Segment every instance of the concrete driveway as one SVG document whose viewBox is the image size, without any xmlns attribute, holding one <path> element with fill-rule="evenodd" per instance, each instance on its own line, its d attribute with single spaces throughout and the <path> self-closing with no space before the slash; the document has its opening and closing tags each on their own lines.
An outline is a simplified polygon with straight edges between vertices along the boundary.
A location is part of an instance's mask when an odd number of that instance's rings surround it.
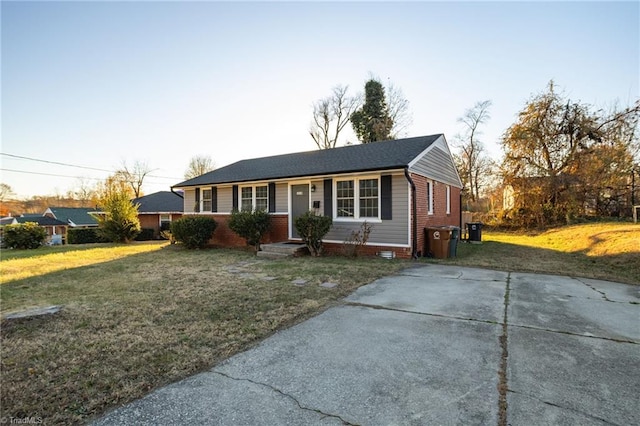
<svg viewBox="0 0 640 426">
<path fill-rule="evenodd" d="M 136 402 L 113 411 L 94 423 L 98 425 L 147 424 L 274 425 L 497 425 L 623 425 L 640 424 L 640 287 L 602 281 L 423 264 L 360 288 L 342 304 L 292 328 L 277 333 L 250 350 L 233 357 L 210 370 L 165 387 Z"/>
</svg>

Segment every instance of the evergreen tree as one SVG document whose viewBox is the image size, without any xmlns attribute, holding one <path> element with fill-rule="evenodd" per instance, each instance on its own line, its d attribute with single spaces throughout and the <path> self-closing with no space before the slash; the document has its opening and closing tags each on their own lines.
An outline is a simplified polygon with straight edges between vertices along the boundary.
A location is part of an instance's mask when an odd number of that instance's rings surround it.
<svg viewBox="0 0 640 426">
<path fill-rule="evenodd" d="M 385 91 L 383 85 L 375 79 L 371 79 L 365 85 L 365 101 L 361 108 L 355 111 L 351 116 L 351 120 L 354 131 L 359 140 L 363 143 L 367 143 L 392 139 L 392 135 L 393 121 L 390 115 L 389 110 L 385 96 Z"/>
<path fill-rule="evenodd" d="M 109 241 L 126 243 L 132 241 L 139 233 L 141 229 L 140 223 L 138 217 L 138 205 L 134 205 L 131 201 L 132 197 L 132 190 L 121 180 L 110 178 L 102 185 L 97 202 L 104 214 L 99 217 L 99 227 L 98 231 L 99 235 Z"/>
</svg>

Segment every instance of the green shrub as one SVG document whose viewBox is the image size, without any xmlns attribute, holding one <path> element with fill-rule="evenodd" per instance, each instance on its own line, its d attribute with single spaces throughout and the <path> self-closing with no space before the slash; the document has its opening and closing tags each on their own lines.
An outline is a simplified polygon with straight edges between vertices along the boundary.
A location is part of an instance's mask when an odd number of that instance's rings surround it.
<svg viewBox="0 0 640 426">
<path fill-rule="evenodd" d="M 249 211 L 233 211 L 228 224 L 229 228 L 235 233 L 246 240 L 248 245 L 254 245 L 256 252 L 260 250 L 260 242 L 265 233 L 270 229 L 271 223 L 271 217 L 268 212 L 261 210 L 257 210 L 253 212 Z"/>
<path fill-rule="evenodd" d="M 101 243 L 106 241 L 97 234 L 97 228 L 70 228 L 67 232 L 67 244 L 80 244 Z"/>
<path fill-rule="evenodd" d="M 140 232 L 135 238 L 135 240 L 140 241 L 146 241 L 153 240 L 155 235 L 155 230 L 152 228 L 142 228 Z"/>
<path fill-rule="evenodd" d="M 208 242 L 211 238 L 218 224 L 212 218 L 200 216 L 186 216 L 171 223 L 171 234 L 176 241 L 181 243 L 190 249 L 201 248 L 205 247 Z"/>
<path fill-rule="evenodd" d="M 296 218 L 294 224 L 298 233 L 303 240 L 312 255 L 316 256 L 320 256 L 322 252 L 323 246 L 322 240 L 332 227 L 332 218 L 328 216 L 321 216 L 312 211 L 308 211 L 307 213 Z"/>
<path fill-rule="evenodd" d="M 102 238 L 108 241 L 122 243 L 126 243 L 132 241 L 140 233 L 140 224 L 138 219 L 132 220 L 122 217 L 114 218 L 101 219 L 99 222 L 98 235 Z"/>
<path fill-rule="evenodd" d="M 7 247 L 17 249 L 35 249 L 43 245 L 47 237 L 46 229 L 33 222 L 27 222 L 23 224 L 8 225 L 4 227 L 4 231 L 3 242 Z"/>
</svg>

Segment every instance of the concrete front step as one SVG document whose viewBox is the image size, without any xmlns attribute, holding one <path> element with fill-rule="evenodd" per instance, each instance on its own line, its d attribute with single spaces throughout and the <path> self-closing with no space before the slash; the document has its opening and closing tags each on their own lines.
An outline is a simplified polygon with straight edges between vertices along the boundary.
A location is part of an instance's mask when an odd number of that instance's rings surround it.
<svg viewBox="0 0 640 426">
<path fill-rule="evenodd" d="M 256 252 L 258 257 L 269 258 L 275 259 L 276 258 L 285 258 L 293 256 L 291 254 L 268 251 L 261 250 L 263 251 Z"/>
<path fill-rule="evenodd" d="M 261 250 L 258 254 L 258 256 L 267 257 L 271 254 L 276 255 L 272 257 L 282 257 L 280 255 L 289 256 L 293 256 L 306 248 L 304 244 L 282 242 L 284 243 L 277 243 L 265 244 L 261 245 Z"/>
</svg>

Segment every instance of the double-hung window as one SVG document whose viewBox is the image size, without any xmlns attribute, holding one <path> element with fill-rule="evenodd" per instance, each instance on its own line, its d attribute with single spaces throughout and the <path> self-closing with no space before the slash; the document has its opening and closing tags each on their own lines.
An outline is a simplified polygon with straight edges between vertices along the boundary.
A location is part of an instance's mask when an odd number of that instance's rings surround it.
<svg viewBox="0 0 640 426">
<path fill-rule="evenodd" d="M 245 187 L 241 188 L 241 211 L 252 211 L 253 209 L 253 187 Z"/>
<path fill-rule="evenodd" d="M 336 181 L 336 217 L 341 218 L 364 219 L 377 219 L 380 217 L 379 210 L 380 201 L 379 192 L 379 179 L 375 178 L 371 179 L 363 179 L 357 178 L 349 180 L 340 180 Z"/>
<path fill-rule="evenodd" d="M 336 183 L 337 209 L 337 217 L 347 217 L 351 218 L 355 216 L 355 205 L 354 180 L 348 180 L 346 181 L 339 181 Z"/>
<path fill-rule="evenodd" d="M 268 185 L 262 185 L 260 186 L 250 186 L 241 188 L 240 201 L 240 207 L 242 211 L 262 210 L 267 211 L 268 209 Z"/>
<path fill-rule="evenodd" d="M 268 211 L 268 186 L 255 186 L 255 197 L 254 210 L 261 210 Z"/>
<path fill-rule="evenodd" d="M 202 206 L 201 211 L 204 212 L 211 212 L 212 210 L 212 190 L 210 189 L 203 189 L 202 192 Z"/>
</svg>

